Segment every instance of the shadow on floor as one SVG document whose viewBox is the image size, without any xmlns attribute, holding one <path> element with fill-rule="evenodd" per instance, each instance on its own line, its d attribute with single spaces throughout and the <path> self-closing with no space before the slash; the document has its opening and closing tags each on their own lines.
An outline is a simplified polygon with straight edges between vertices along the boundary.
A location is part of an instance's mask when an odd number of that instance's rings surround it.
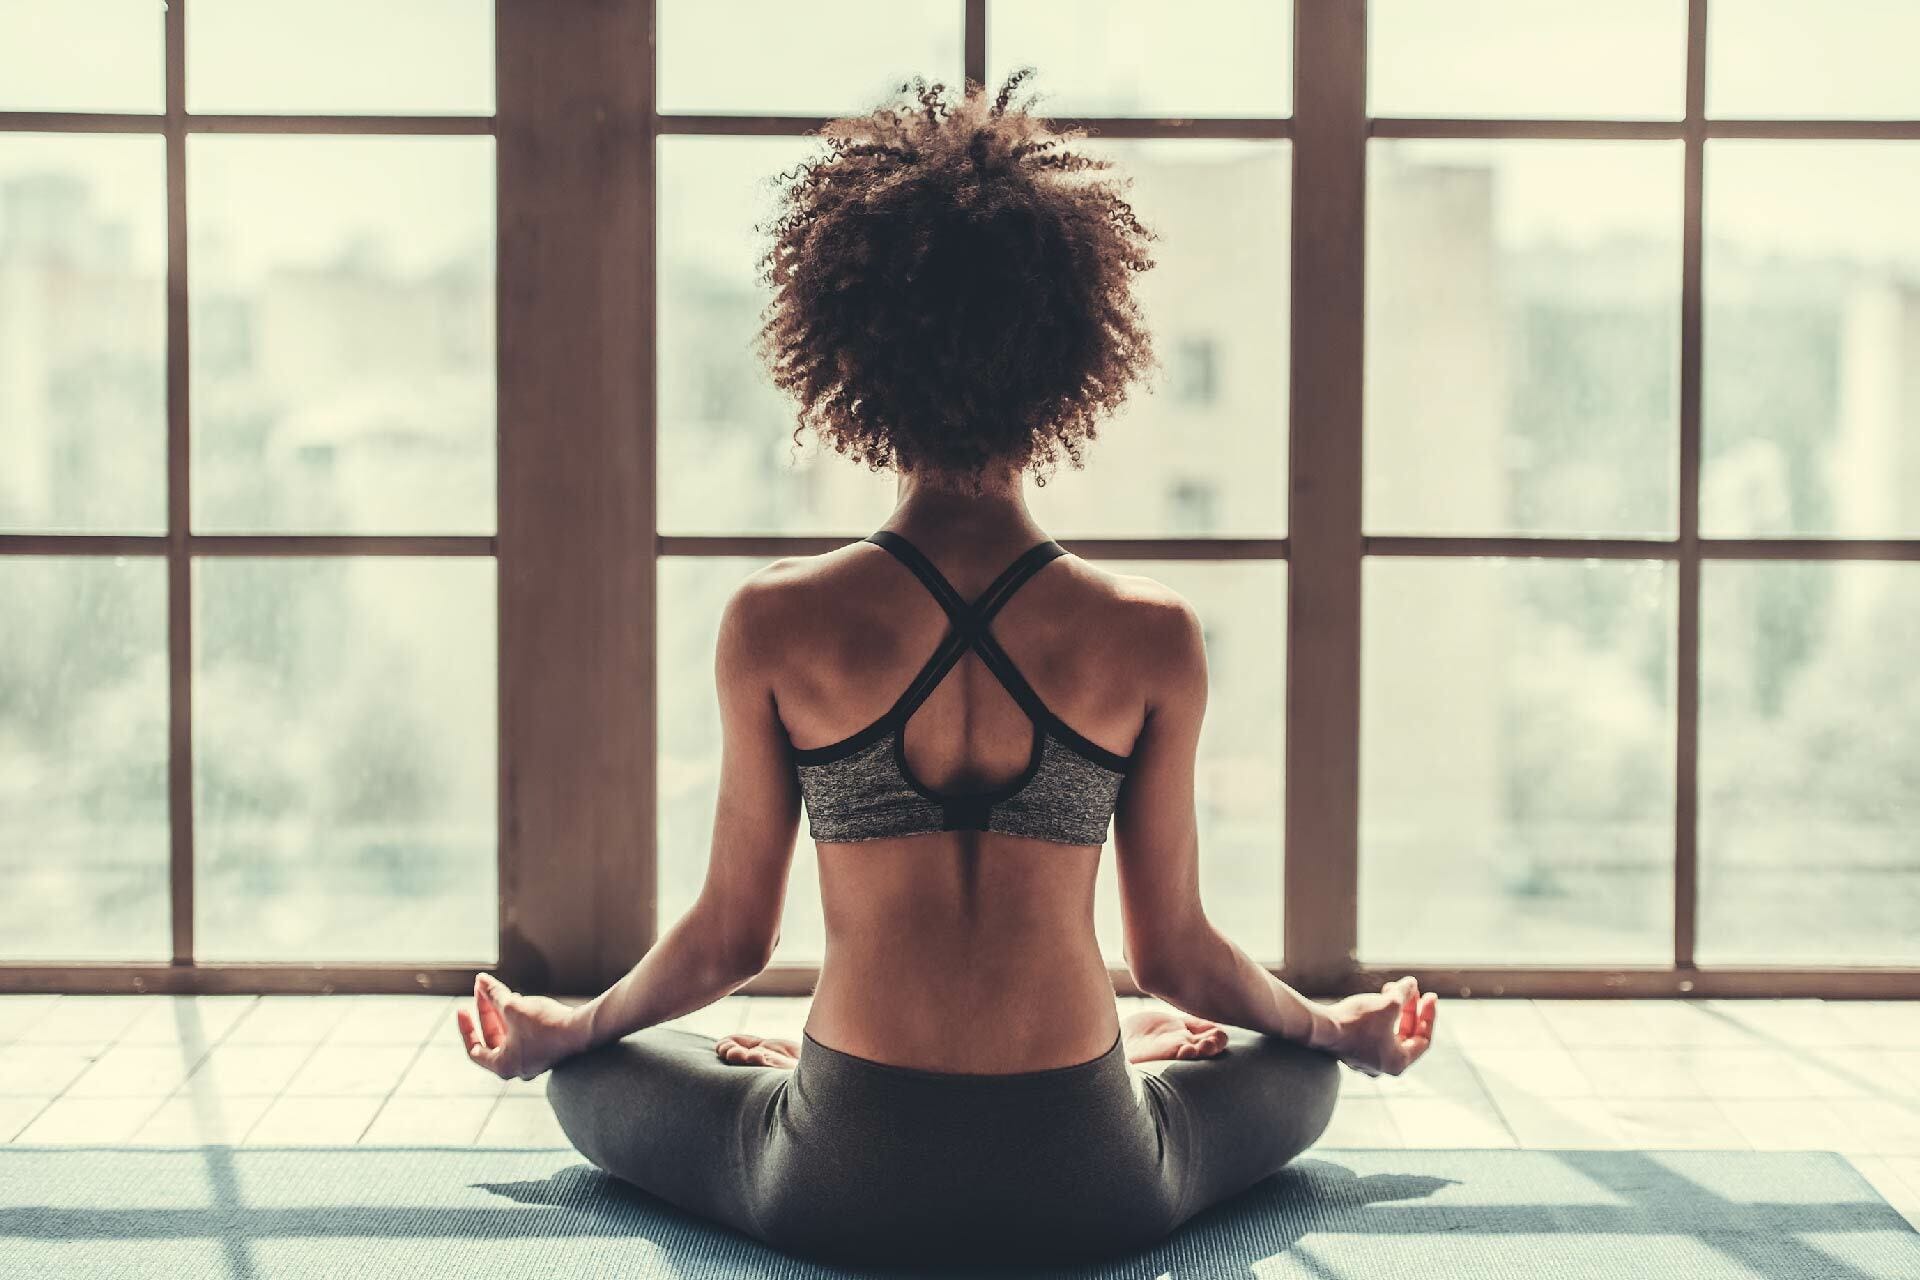
<svg viewBox="0 0 1920 1280">
<path fill-rule="evenodd" d="M 1076 1266 L 1042 1268 L 1012 1267 L 991 1270 L 997 1276 L 1097 1277 L 1101 1280 L 1155 1280 L 1160 1277 L 1253 1275 L 1253 1266 L 1291 1248 L 1309 1230 L 1366 1231 L 1354 1213 L 1372 1204 L 1423 1198 L 1454 1182 L 1450 1178 L 1394 1173 L 1361 1174 L 1330 1160 L 1305 1157 L 1240 1197 L 1197 1215 L 1159 1245 L 1133 1256 Z M 694 1219 L 662 1201 L 585 1163 L 556 1171 L 547 1178 L 508 1183 L 474 1183 L 474 1187 L 522 1204 L 561 1208 L 591 1216 L 602 1230 L 651 1236 L 669 1218 L 725 1238 L 737 1248 L 764 1253 L 767 1275 L 930 1277 L 980 1274 L 986 1269 L 975 1263 L 953 1268 L 858 1267 L 805 1263 L 733 1231 Z M 1255 1237 L 1233 1227 L 1250 1213 L 1287 1223 L 1293 1234 L 1283 1240 L 1263 1231 Z M 1271 1217 L 1270 1204 L 1298 1201 L 1309 1184 L 1316 1214 Z M 795 1272 L 795 1263 L 818 1271 Z"/>
</svg>

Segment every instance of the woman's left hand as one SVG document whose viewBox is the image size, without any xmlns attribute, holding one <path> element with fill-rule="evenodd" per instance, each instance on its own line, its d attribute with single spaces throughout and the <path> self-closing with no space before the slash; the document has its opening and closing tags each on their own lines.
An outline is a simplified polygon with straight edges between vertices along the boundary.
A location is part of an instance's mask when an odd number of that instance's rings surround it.
<svg viewBox="0 0 1920 1280">
<path fill-rule="evenodd" d="M 532 1080 L 561 1060 L 587 1048 L 587 1027 L 579 1011 L 549 998 L 516 993 L 490 973 L 476 974 L 473 1008 L 459 1007 L 455 1017 L 470 1060 L 501 1077 Z"/>
</svg>

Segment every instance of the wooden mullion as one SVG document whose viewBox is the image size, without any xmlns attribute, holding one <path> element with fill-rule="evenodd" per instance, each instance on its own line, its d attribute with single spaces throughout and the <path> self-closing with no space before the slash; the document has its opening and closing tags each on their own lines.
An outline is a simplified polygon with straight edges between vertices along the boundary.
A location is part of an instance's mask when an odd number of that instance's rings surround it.
<svg viewBox="0 0 1920 1280">
<path fill-rule="evenodd" d="M 167 574 L 169 886 L 170 948 L 173 965 L 191 966 L 195 949 L 195 835 L 193 808 L 192 657 L 193 639 L 190 455 L 190 327 L 185 132 L 185 0 L 172 0 L 164 14 L 166 238 L 166 394 Z"/>
<path fill-rule="evenodd" d="M 501 0 L 496 11 L 499 322 L 500 959 L 509 980 L 538 990 L 593 991 L 638 959 L 652 938 L 656 812 L 654 651 L 653 288 L 652 4 L 642 0 L 577 5 Z"/>
<path fill-rule="evenodd" d="M 1292 232 L 1289 587 L 1286 708 L 1284 956 L 1287 969 L 1309 986 L 1324 990 L 1342 983 L 1353 965 L 1357 930 L 1361 585 L 1361 459 L 1365 209 L 1367 5 L 1361 0 L 1300 0 L 1296 7 L 1296 87 Z"/>
<path fill-rule="evenodd" d="M 1701 586 L 1700 489 L 1702 419 L 1704 106 L 1708 0 L 1690 0 L 1688 12 L 1680 334 L 1678 475 L 1678 564 L 1676 633 L 1673 954 L 1676 969 L 1692 970 L 1695 960 L 1698 911 L 1698 744 Z"/>
</svg>

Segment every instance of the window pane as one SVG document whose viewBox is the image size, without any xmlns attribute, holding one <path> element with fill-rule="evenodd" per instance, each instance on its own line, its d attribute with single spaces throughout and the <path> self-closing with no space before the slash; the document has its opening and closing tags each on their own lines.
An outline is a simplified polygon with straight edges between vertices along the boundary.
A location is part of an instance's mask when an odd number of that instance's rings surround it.
<svg viewBox="0 0 1920 1280">
<path fill-rule="evenodd" d="M 740 582 L 769 562 L 758 558 L 663 557 L 658 562 L 657 611 L 658 664 L 658 912 L 662 932 L 690 908 L 698 895 L 709 861 L 721 760 L 721 731 L 714 672 L 718 627 L 724 603 Z M 789 878 L 775 963 L 817 963 L 825 948 L 816 859 L 803 812 Z"/>
<path fill-rule="evenodd" d="M 1438 141 L 1375 141 L 1370 152 L 1367 312 L 1365 512 L 1370 533 L 1669 534 L 1676 526 L 1677 386 L 1681 235 L 1682 148 L 1678 142 Z"/>
<path fill-rule="evenodd" d="M 0 960 L 156 960 L 170 956 L 166 566 L 162 559 L 0 557 L 0 752 Z"/>
<path fill-rule="evenodd" d="M 1671 961 L 1674 809 L 1673 573 L 1667 564 L 1628 561 L 1371 559 L 1364 570 L 1361 842 L 1359 944 L 1368 961 L 1466 964 L 1665 963 Z"/>
<path fill-rule="evenodd" d="M 321 5 L 290 0 L 194 0 L 187 12 L 186 71 L 187 108 L 191 112 L 333 113 L 338 114 L 488 114 L 494 110 L 494 36 L 492 0 L 333 0 Z"/>
<path fill-rule="evenodd" d="M 0 0 L 0 110 L 151 112 L 164 111 L 163 31 L 165 6 L 158 0 Z"/>
<path fill-rule="evenodd" d="M 1920 288 L 1920 143 L 1715 141 L 1708 143 L 1705 173 L 1703 531 L 1722 536 L 1779 534 L 1869 536 L 1920 536 Z"/>
<path fill-rule="evenodd" d="M 1369 106 L 1375 116 L 1680 118 L 1683 114 L 1687 29 L 1687 0 L 1464 0 L 1371 0 Z"/>
<path fill-rule="evenodd" d="M 796 5 L 777 0 L 732 0 L 724 5 L 702 0 L 660 0 L 658 11 L 658 107 L 666 113 L 831 114 L 868 111 L 915 74 L 957 86 L 962 74 L 962 11 L 952 0 L 836 0 L 823 4 Z"/>
<path fill-rule="evenodd" d="M 1277 964 L 1282 958 L 1287 565 L 1277 562 L 1166 562 L 1105 562 L 1111 571 L 1152 577 L 1181 593 L 1194 605 L 1203 623 L 1210 691 L 1195 767 L 1202 900 L 1209 920 L 1259 962 Z M 1125 965 L 1115 854 L 1109 841 L 1096 886 L 1096 928 L 1110 965 Z"/>
<path fill-rule="evenodd" d="M 1915 965 L 1920 958 L 1920 671 L 1920 563 L 1709 563 L 1703 569 L 1700 759 L 1700 960 L 1713 964 Z"/>
<path fill-rule="evenodd" d="M 489 137 L 196 137 L 188 145 L 191 232 L 193 522 L 201 532 L 490 533 L 494 527 L 495 380 L 493 143 Z"/>
<path fill-rule="evenodd" d="M 1037 514 L 1061 535 L 1278 534 L 1285 533 L 1288 274 L 1290 157 L 1285 143 L 1210 141 L 1096 143 L 1087 149 L 1110 156 L 1131 179 L 1136 211 L 1162 238 L 1153 246 L 1158 265 L 1140 280 L 1140 297 L 1155 336 L 1161 369 L 1089 447 L 1085 473 L 1062 465 L 1046 486 L 1029 491 Z M 660 528 L 666 533 L 866 533 L 883 521 L 893 504 L 894 482 L 821 449 L 810 437 L 793 444 L 794 406 L 767 380 L 751 347 L 768 294 L 755 276 L 760 240 L 752 227 L 773 211 L 772 176 L 811 152 L 806 139 L 668 138 L 660 140 Z"/>
<path fill-rule="evenodd" d="M 1104 116 L 1284 116 L 1291 113 L 1293 6 L 1285 0 L 1203 0 L 1173 8 L 1148 0 L 1111 0 L 1098 4 L 989 3 L 987 22 L 988 83 L 996 88 L 1010 71 L 1025 64 L 1037 68 L 1029 86 L 1041 94 L 1040 108 L 1050 114 Z"/>
<path fill-rule="evenodd" d="M 194 564 L 195 602 L 193 700 L 197 883 L 196 948 L 202 959 L 276 961 L 480 961 L 495 955 L 497 931 L 495 565 L 491 559 L 339 558 L 207 559 Z"/>
<path fill-rule="evenodd" d="M 757 280 L 757 261 L 765 243 L 753 227 L 774 211 L 775 174 L 814 152 L 818 143 L 800 138 L 663 137 L 658 141 L 659 175 L 658 393 L 659 397 L 658 522 L 664 533 L 869 533 L 893 506 L 894 482 L 822 449 L 809 437 L 794 445 L 794 403 L 772 385 L 752 347 L 768 292 Z"/>
<path fill-rule="evenodd" d="M 1205 621 L 1213 690 L 1200 747 L 1197 788 L 1204 902 L 1213 921 L 1257 958 L 1278 961 L 1281 951 L 1282 734 L 1284 723 L 1285 565 L 1274 563 L 1196 564 L 1112 564 L 1115 571 L 1148 574 L 1187 594 Z M 719 780 L 720 731 L 712 671 L 720 608 L 737 584 L 766 561 L 671 556 L 660 561 L 660 910 L 664 927 L 693 905 L 706 871 Z M 816 963 L 825 950 L 817 871 L 803 816 L 800 842 L 791 873 L 776 963 Z M 1123 941 L 1110 845 L 1096 887 L 1096 927 L 1109 960 L 1118 964 Z"/>
<path fill-rule="evenodd" d="M 1778 0 L 1714 0 L 1709 7 L 1707 109 L 1711 115 L 1800 118 L 1841 117 L 1892 118 L 1920 115 L 1920 84 L 1913 75 L 1912 52 L 1920 42 L 1920 9 L 1909 0 L 1826 0 L 1818 5 L 1783 4 Z"/>
<path fill-rule="evenodd" d="M 1159 238 L 1149 247 L 1157 264 L 1136 281 L 1161 368 L 1130 393 L 1129 401 L 1086 448 L 1087 469 L 1078 473 L 1064 463 L 1046 485 L 1029 489 L 1035 515 L 1059 536 L 1283 535 L 1286 531 L 1291 158 L 1288 144 L 1221 140 L 1097 142 L 1084 149 L 1115 161 L 1114 172 L 1133 179 L 1128 195 L 1137 215 Z"/>
<path fill-rule="evenodd" d="M 0 531 L 155 533 L 165 530 L 166 209 L 164 143 L 160 137 L 0 133 Z"/>
</svg>

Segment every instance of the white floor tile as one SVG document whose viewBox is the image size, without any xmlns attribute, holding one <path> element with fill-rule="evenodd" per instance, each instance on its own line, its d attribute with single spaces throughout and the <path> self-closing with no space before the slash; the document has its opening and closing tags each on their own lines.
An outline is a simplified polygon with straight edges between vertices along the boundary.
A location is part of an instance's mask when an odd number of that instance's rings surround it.
<svg viewBox="0 0 1920 1280">
<path fill-rule="evenodd" d="M 375 1097 L 283 1097 L 274 1101 L 244 1138 L 246 1145 L 353 1145 L 365 1133 L 380 1108 L 382 1099 Z"/>
<path fill-rule="evenodd" d="M 1920 1097 L 1883 1098 L 1838 1098 L 1829 1100 L 1828 1104 L 1840 1118 L 1845 1144 L 1840 1149 L 1845 1152 L 1894 1156 L 1920 1156 Z"/>
<path fill-rule="evenodd" d="M 1765 1047 L 1761 1048 L 1700 1048 L 1688 1052 L 1688 1067 L 1705 1091 L 1717 1098 L 1773 1098 L 1796 1095 L 1815 1096 L 1809 1071 L 1802 1068 L 1803 1059 L 1792 1049 Z"/>
<path fill-rule="evenodd" d="M 148 997 L 152 1002 L 128 1027 L 117 1043 L 145 1045 L 178 1045 L 210 1047 L 221 1042 L 250 1011 L 257 999 L 254 995 L 219 996 Z"/>
<path fill-rule="evenodd" d="M 1385 1099 L 1354 1098 L 1341 1100 L 1337 1103 L 1328 1127 L 1314 1145 L 1325 1148 L 1402 1148 L 1404 1144 Z"/>
<path fill-rule="evenodd" d="M 1357 1098 L 1377 1098 L 1382 1097 L 1376 1078 L 1359 1071 L 1342 1066 L 1339 1075 L 1340 1096 L 1342 1100 Z"/>
<path fill-rule="evenodd" d="M 396 1145 L 407 1146 L 468 1145 L 473 1144 L 496 1104 L 492 1098 L 396 1098 L 387 1101 L 361 1140 L 361 1145 Z"/>
<path fill-rule="evenodd" d="M 1683 1148 L 1746 1150 L 1751 1146 L 1715 1103 L 1707 1099 L 1637 1097 L 1603 1099 L 1603 1103 L 1612 1114 L 1622 1138 L 1629 1147 L 1650 1149 Z"/>
<path fill-rule="evenodd" d="M 1655 1097 L 1704 1098 L 1711 1091 L 1694 1069 L 1694 1055 L 1686 1050 L 1650 1047 L 1580 1047 L 1570 1051 L 1579 1069 L 1592 1083 L 1596 1094 L 1603 1097 Z"/>
<path fill-rule="evenodd" d="M 398 1083 L 396 1094 L 402 1097 L 495 1097 L 504 1091 L 507 1082 L 475 1064 L 464 1051 L 456 1039 L 450 1037 L 442 1041 L 429 1041 Z"/>
<path fill-rule="evenodd" d="M 1699 1001 L 1700 1008 L 1709 1016 L 1740 1027 L 1755 1044 L 1796 1045 L 1828 1045 L 1838 1043 L 1842 1025 L 1832 1015 L 1828 1002 L 1814 999 L 1773 1000 L 1759 999 L 1711 999 Z"/>
<path fill-rule="evenodd" d="M 223 1044 L 300 1043 L 316 1044 L 325 1038 L 350 1009 L 352 997 L 332 996 L 263 996 L 258 999 L 223 1040 Z"/>
<path fill-rule="evenodd" d="M 1484 999 L 1443 997 L 1439 1002 L 1435 1026 L 1435 1046 L 1450 1044 L 1470 1051 L 1484 1048 L 1543 1049 L 1559 1046 L 1558 1040 L 1531 1000 Z"/>
<path fill-rule="evenodd" d="M 1534 1006 L 1561 1043 L 1569 1047 L 1604 1046 L 1658 1047 L 1670 1045 L 1667 1021 L 1649 1013 L 1647 1006 L 1650 1002 L 1596 998 L 1536 1000 Z"/>
<path fill-rule="evenodd" d="M 0 994 L 0 1046 L 10 1042 L 48 1013 L 60 997 L 49 994 Z"/>
<path fill-rule="evenodd" d="M 1488 1094 L 1519 1093 L 1539 1097 L 1589 1097 L 1595 1094 L 1594 1083 L 1581 1071 L 1570 1050 L 1558 1046 L 1550 1048 L 1470 1048 L 1467 1055 Z"/>
<path fill-rule="evenodd" d="M 206 1056 L 206 1049 L 184 1046 L 116 1044 L 70 1084 L 66 1092 L 68 1097 L 163 1097 L 177 1089 Z"/>
<path fill-rule="evenodd" d="M 455 1038 L 454 1001 L 446 997 L 431 996 L 348 997 L 348 1011 L 334 1025 L 326 1040 L 327 1045 L 390 1045 L 417 1046 L 432 1036 L 443 1035 L 450 1039 Z"/>
<path fill-rule="evenodd" d="M 288 1085 L 286 1092 L 294 1096 L 364 1096 L 383 1097 L 395 1090 L 419 1053 L 418 1048 L 384 1045 L 343 1045 L 321 1044 Z"/>
<path fill-rule="evenodd" d="M 1758 1150 L 1843 1150 L 1848 1144 L 1849 1130 L 1844 1120 L 1825 1100 L 1800 1096 L 1769 1098 L 1717 1098 L 1717 1105 L 1749 1145 Z"/>
<path fill-rule="evenodd" d="M 237 1145 L 273 1104 L 271 1097 L 230 1097 L 176 1096 L 165 1101 L 131 1138 L 132 1143 L 143 1145 Z"/>
<path fill-rule="evenodd" d="M 0 1049 L 0 1096 L 27 1096 L 54 1095 L 62 1092 L 106 1051 L 106 1046 L 17 1043 Z"/>
<path fill-rule="evenodd" d="M 0 1096 L 0 1143 L 10 1142 L 38 1116 L 54 1099 L 50 1096 L 26 1097 Z"/>
<path fill-rule="evenodd" d="M 1514 1147 L 1517 1140 L 1498 1111 L 1489 1103 L 1476 1103 L 1441 1097 L 1388 1098 L 1385 1104 L 1406 1147 L 1470 1148 Z"/>
<path fill-rule="evenodd" d="M 1827 1003 L 1841 1029 L 1838 1043 L 1868 1046 L 1920 1048 L 1920 1001 L 1832 1001 Z"/>
<path fill-rule="evenodd" d="M 1602 1100 L 1595 1098 L 1547 1098 L 1515 1093 L 1496 1095 L 1495 1103 L 1520 1146 L 1532 1149 L 1620 1149 L 1626 1145 L 1617 1119 Z"/>
<path fill-rule="evenodd" d="M 18 1033 L 15 1044 L 97 1044 L 118 1039 L 136 1019 L 147 1011 L 150 997 L 128 996 L 63 996 L 49 1009 Z"/>
<path fill-rule="evenodd" d="M 1480 1079 L 1465 1055 L 1458 1048 L 1447 1048 L 1437 1044 L 1398 1076 L 1383 1075 L 1375 1079 L 1381 1096 L 1388 1098 L 1423 1097 L 1470 1098 L 1484 1100 L 1484 1090 Z"/>
<path fill-rule="evenodd" d="M 126 1142 L 159 1107 L 161 1098 L 134 1098 L 59 1098 L 47 1106 L 14 1140 L 17 1144 L 112 1144 Z"/>
<path fill-rule="evenodd" d="M 556 1120 L 548 1103 L 542 1099 L 517 1097 L 502 1097 L 478 1134 L 477 1141 L 480 1146 L 565 1147 L 570 1145 Z"/>
<path fill-rule="evenodd" d="M 1910 1208 L 1920 1209 L 1920 1156 L 1883 1156 L 1875 1157 L 1885 1168 L 1889 1177 L 1904 1185 L 1906 1192 L 1904 1204 Z M 1890 1201 L 1895 1197 L 1889 1196 Z"/>
<path fill-rule="evenodd" d="M 230 1096 L 275 1096 L 283 1091 L 314 1051 L 310 1045 L 223 1044 L 212 1049 L 183 1086 L 189 1091 Z"/>
</svg>

